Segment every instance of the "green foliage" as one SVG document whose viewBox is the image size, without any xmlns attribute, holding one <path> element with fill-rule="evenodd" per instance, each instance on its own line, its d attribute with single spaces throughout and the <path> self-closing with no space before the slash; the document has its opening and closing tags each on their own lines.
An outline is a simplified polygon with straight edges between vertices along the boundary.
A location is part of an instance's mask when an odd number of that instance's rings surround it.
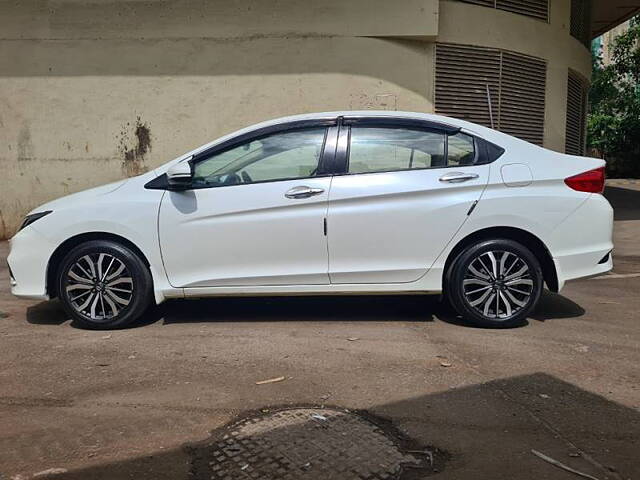
<svg viewBox="0 0 640 480">
<path fill-rule="evenodd" d="M 590 110 L 587 121 L 587 142 L 589 147 L 602 155 L 608 161 L 608 173 L 612 176 L 640 177 L 640 15 L 631 20 L 630 29 L 615 38 L 612 44 L 612 62 L 605 66 L 597 52 L 592 52 L 593 62 L 593 71 L 591 89 L 589 94 Z"/>
</svg>

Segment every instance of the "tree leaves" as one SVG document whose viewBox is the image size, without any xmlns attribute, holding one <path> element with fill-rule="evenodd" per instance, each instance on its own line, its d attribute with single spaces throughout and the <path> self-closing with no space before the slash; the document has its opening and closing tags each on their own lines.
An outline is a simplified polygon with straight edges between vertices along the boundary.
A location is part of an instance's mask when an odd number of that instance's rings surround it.
<svg viewBox="0 0 640 480">
<path fill-rule="evenodd" d="M 614 39 L 612 43 L 612 62 L 605 66 L 599 53 L 592 52 L 593 66 L 592 84 L 589 96 L 590 110 L 587 121 L 588 145 L 591 149 L 595 150 L 607 160 L 608 175 L 613 176 L 640 177 L 640 15 L 633 18 L 629 29 Z"/>
</svg>

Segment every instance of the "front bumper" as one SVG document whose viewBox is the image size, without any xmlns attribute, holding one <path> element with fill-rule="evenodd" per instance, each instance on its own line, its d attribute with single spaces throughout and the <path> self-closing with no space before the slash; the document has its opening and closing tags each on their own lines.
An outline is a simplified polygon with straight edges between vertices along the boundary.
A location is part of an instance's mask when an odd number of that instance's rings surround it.
<svg viewBox="0 0 640 480">
<path fill-rule="evenodd" d="M 37 299 L 48 299 L 46 280 L 48 262 L 55 248 L 48 240 L 34 229 L 28 226 L 16 234 L 10 241 L 10 251 L 7 261 L 9 267 L 11 279 L 11 293 L 19 297 Z"/>
</svg>

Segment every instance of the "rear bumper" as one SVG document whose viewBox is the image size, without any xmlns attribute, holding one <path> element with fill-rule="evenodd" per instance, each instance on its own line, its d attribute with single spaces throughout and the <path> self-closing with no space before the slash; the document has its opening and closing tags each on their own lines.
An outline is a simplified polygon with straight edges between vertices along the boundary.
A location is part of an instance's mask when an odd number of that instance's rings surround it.
<svg viewBox="0 0 640 480">
<path fill-rule="evenodd" d="M 30 227 L 26 227 L 15 235 L 10 241 L 10 251 L 7 260 L 11 274 L 11 290 L 12 294 L 19 297 L 35 299 L 48 299 L 46 281 L 48 261 L 55 247 L 34 229 Z"/>
<path fill-rule="evenodd" d="M 554 262 L 559 282 L 559 290 L 563 287 L 565 282 L 578 279 L 598 276 L 607 273 L 613 269 L 613 263 L 611 250 L 605 250 L 603 251 L 590 252 L 558 258 L 554 258 Z M 608 258 L 603 263 L 599 263 L 607 254 Z"/>
<path fill-rule="evenodd" d="M 558 278 L 559 290 L 563 287 L 565 282 L 572 280 L 600 275 L 610 271 L 613 267 L 612 253 L 613 247 L 612 235 L 613 231 L 613 209 L 607 200 L 601 195 L 593 194 L 554 231 L 550 245 Z"/>
</svg>

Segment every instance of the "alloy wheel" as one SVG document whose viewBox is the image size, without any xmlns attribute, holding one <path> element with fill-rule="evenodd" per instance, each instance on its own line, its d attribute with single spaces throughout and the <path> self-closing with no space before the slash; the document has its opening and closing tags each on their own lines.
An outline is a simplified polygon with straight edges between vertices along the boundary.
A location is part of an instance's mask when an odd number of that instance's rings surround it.
<svg viewBox="0 0 640 480">
<path fill-rule="evenodd" d="M 105 253 L 94 253 L 81 256 L 67 271 L 65 288 L 70 303 L 75 311 L 94 322 L 107 321 L 116 317 L 132 302 L 134 291 L 133 278 L 125 264 L 115 256 Z"/>
<path fill-rule="evenodd" d="M 474 258 L 468 265 L 463 281 L 463 293 L 465 299 L 470 306 L 484 317 L 496 320 L 505 320 L 514 316 L 529 303 L 534 292 L 534 281 L 528 264 L 518 255 L 509 251 L 487 251 Z"/>
</svg>

